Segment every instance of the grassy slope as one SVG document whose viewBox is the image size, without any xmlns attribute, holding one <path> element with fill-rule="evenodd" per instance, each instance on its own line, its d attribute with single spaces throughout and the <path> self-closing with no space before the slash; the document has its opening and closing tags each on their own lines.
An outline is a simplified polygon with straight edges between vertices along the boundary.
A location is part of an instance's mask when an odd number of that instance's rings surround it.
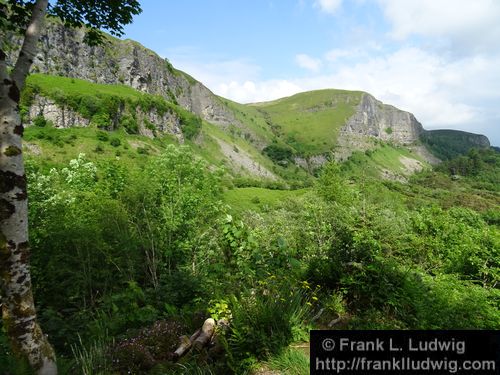
<svg viewBox="0 0 500 375">
<path fill-rule="evenodd" d="M 244 124 L 248 129 L 258 137 L 258 141 L 263 141 L 268 144 L 274 137 L 274 135 L 261 112 L 256 108 L 252 106 L 244 105 L 221 97 L 220 99 L 222 103 L 228 107 L 234 114 L 237 120 Z"/>
<path fill-rule="evenodd" d="M 363 92 L 339 90 L 319 90 L 294 95 L 289 97 L 270 102 L 252 104 L 251 106 L 261 111 L 267 117 L 277 134 L 285 141 L 294 147 L 300 154 L 318 154 L 330 151 L 335 145 L 339 129 L 344 125 L 347 119 L 353 115 Z"/>
<path fill-rule="evenodd" d="M 273 170 L 273 163 L 259 152 L 259 151 L 243 138 L 228 133 L 222 130 L 218 127 L 209 123 L 205 123 L 205 127 L 204 129 L 207 135 L 209 135 L 213 140 L 219 139 L 229 144 L 234 145 L 238 149 L 244 151 L 252 157 L 252 159 L 259 163 L 272 172 Z"/>
<path fill-rule="evenodd" d="M 249 187 L 245 188 L 237 188 L 229 190 L 224 194 L 225 200 L 231 207 L 234 212 L 240 213 L 247 210 L 259 211 L 271 207 L 288 198 L 300 196 L 306 193 L 309 189 L 289 190 L 273 190 L 262 188 Z"/>
<path fill-rule="evenodd" d="M 360 176 L 362 175 L 368 177 L 379 178 L 383 169 L 388 170 L 398 175 L 406 175 L 408 174 L 405 167 L 399 158 L 404 157 L 417 160 L 427 169 L 431 166 L 420 156 L 403 147 L 397 147 L 387 144 L 382 144 L 382 146 L 372 151 L 363 153 L 361 152 L 354 152 L 353 154 L 344 165 L 343 169 L 351 175 L 356 176 Z"/>
<path fill-rule="evenodd" d="M 91 161 L 111 160 L 128 167 L 140 167 L 146 164 L 150 155 L 157 154 L 169 144 L 177 143 L 174 139 L 168 136 L 152 139 L 143 136 L 127 134 L 123 131 L 104 132 L 94 128 L 79 128 L 57 129 L 48 127 L 40 128 L 32 126 L 25 129 L 24 146 L 28 158 L 36 157 L 38 162 L 48 167 L 64 164 L 77 157 L 79 153 L 84 153 Z M 114 139 L 119 139 L 120 145 L 114 146 L 110 143 Z M 107 134 L 107 139 L 102 137 Z"/>
<path fill-rule="evenodd" d="M 39 89 L 41 93 L 45 94 L 51 97 L 62 93 L 66 96 L 95 95 L 105 95 L 117 97 L 125 99 L 137 99 L 147 95 L 148 94 L 143 94 L 129 86 L 124 85 L 104 84 L 98 84 L 80 79 L 40 74 L 31 74 L 28 78 L 26 83 L 28 87 L 35 87 Z"/>
</svg>

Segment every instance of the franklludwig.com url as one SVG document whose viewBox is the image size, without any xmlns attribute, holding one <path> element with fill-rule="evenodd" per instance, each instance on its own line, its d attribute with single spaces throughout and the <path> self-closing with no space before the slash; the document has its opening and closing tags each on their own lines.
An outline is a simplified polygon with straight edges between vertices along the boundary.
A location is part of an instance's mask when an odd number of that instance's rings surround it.
<svg viewBox="0 0 500 375">
<path fill-rule="evenodd" d="M 379 360 L 369 359 L 365 357 L 355 357 L 350 360 L 340 360 L 333 358 L 320 359 L 316 357 L 315 369 L 319 371 L 332 371 L 338 373 L 347 373 L 353 371 L 392 371 L 396 372 L 407 371 L 421 371 L 423 372 L 446 371 L 451 374 L 458 373 L 464 371 L 495 371 L 495 360 L 463 360 L 465 361 L 443 359 L 437 360 L 429 358 L 421 359 L 414 359 L 407 357 Z"/>
</svg>

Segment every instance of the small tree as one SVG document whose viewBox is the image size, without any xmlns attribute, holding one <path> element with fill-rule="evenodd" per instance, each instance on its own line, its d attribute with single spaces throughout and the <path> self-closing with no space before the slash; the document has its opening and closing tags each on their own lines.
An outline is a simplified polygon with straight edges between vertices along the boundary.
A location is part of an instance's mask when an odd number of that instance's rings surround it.
<svg viewBox="0 0 500 375">
<path fill-rule="evenodd" d="M 101 28 L 119 36 L 123 34 L 123 25 L 131 23 L 133 15 L 139 14 L 141 10 L 137 0 L 37 0 L 8 0 L 0 2 L 0 31 L 2 36 L 0 42 L 0 275 L 3 322 L 15 353 L 26 358 L 38 374 L 57 374 L 54 351 L 37 322 L 33 298 L 29 265 L 28 217 L 26 179 L 22 151 L 22 141 L 23 127 L 19 113 L 20 93 L 23 88 L 31 66 L 37 53 L 38 41 L 42 31 L 46 14 L 57 17 L 68 26 L 78 27 L 85 26 L 87 31 L 86 40 L 91 46 L 103 42 Z M 22 46 L 13 68 L 7 66 L 5 49 L 7 44 L 7 32 L 15 32 L 24 36 Z"/>
</svg>

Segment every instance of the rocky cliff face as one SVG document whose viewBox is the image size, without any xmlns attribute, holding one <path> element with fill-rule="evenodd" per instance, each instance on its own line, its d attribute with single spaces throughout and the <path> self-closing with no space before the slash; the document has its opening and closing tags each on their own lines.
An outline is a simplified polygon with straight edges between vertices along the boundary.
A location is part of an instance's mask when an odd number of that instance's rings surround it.
<svg viewBox="0 0 500 375">
<path fill-rule="evenodd" d="M 84 127 L 89 126 L 91 121 L 68 107 L 58 105 L 54 100 L 36 94 L 32 101 L 25 119 L 26 125 L 32 125 L 36 117 L 41 116 L 46 120 L 51 122 L 55 128 Z M 154 108 L 148 111 L 144 111 L 137 107 L 135 115 L 137 121 L 139 134 L 152 138 L 157 133 L 167 133 L 175 136 L 180 143 L 184 142 L 180 119 L 176 113 L 169 111 L 164 113 L 160 113 Z M 121 117 L 126 114 L 122 110 L 117 113 L 110 126 L 113 127 L 113 123 L 119 123 Z"/>
<path fill-rule="evenodd" d="M 414 143 L 419 140 L 420 136 L 424 131 L 422 126 L 411 113 L 400 110 L 392 106 L 382 103 L 369 94 L 364 93 L 355 113 L 340 130 L 336 152 L 337 158 L 344 159 L 350 155 L 354 149 L 363 150 L 373 148 L 374 140 L 377 139 L 402 145 L 409 145 Z"/>
<path fill-rule="evenodd" d="M 69 29 L 60 24 L 50 20 L 40 40 L 40 48 L 32 68 L 32 72 L 49 74 L 84 79 L 95 83 L 116 84 L 125 84 L 145 93 L 160 95 L 211 122 L 222 127 L 232 124 L 239 125 L 233 113 L 227 109 L 213 93 L 200 83 L 183 73 L 173 68 L 169 62 L 136 42 L 107 37 L 104 45 L 93 47 L 86 45 L 83 41 L 85 32 L 81 29 Z M 10 54 L 11 61 L 18 55 L 15 49 Z"/>
</svg>

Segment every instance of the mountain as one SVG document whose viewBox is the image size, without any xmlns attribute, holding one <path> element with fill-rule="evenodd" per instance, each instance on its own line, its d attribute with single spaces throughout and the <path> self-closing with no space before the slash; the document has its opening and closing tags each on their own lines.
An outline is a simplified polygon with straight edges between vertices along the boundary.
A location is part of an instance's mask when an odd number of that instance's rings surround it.
<svg viewBox="0 0 500 375">
<path fill-rule="evenodd" d="M 311 174 L 327 160 L 334 158 L 340 161 L 346 160 L 356 153 L 363 152 L 374 160 L 390 160 L 375 163 L 381 177 L 398 179 L 447 157 L 441 150 L 454 143 L 453 149 L 462 152 L 472 147 L 489 147 L 486 137 L 468 133 L 464 138 L 459 131 L 426 131 L 412 114 L 382 103 L 369 94 L 360 91 L 322 90 L 302 93 L 270 102 L 243 105 L 218 96 L 188 74 L 176 69 L 166 60 L 134 41 L 120 40 L 107 35 L 102 46 L 91 47 L 83 43 L 84 31 L 76 29 L 69 29 L 54 21 L 49 21 L 47 29 L 40 41 L 40 51 L 35 60 L 30 78 L 23 96 L 23 117 L 26 124 L 45 121 L 57 128 L 80 126 L 110 130 L 124 129 L 130 134 L 137 134 L 147 137 L 140 142 L 150 144 L 148 140 L 160 136 L 168 136 L 180 143 L 187 142 L 212 163 L 225 165 L 236 177 L 248 177 L 273 181 L 289 181 L 292 175 L 297 177 L 297 166 L 306 174 Z M 382 145 L 387 145 L 394 150 L 376 159 L 371 156 L 383 153 Z M 16 38 L 12 42 L 11 59 L 16 55 Z"/>
<path fill-rule="evenodd" d="M 467 132 L 454 130 L 431 130 L 423 133 L 421 138 L 424 144 L 428 146 L 433 153 L 443 160 L 447 159 L 451 159 L 459 155 L 467 153 L 468 150 L 472 148 L 490 148 L 490 143 L 487 137 L 483 135 L 479 135 Z"/>
</svg>

